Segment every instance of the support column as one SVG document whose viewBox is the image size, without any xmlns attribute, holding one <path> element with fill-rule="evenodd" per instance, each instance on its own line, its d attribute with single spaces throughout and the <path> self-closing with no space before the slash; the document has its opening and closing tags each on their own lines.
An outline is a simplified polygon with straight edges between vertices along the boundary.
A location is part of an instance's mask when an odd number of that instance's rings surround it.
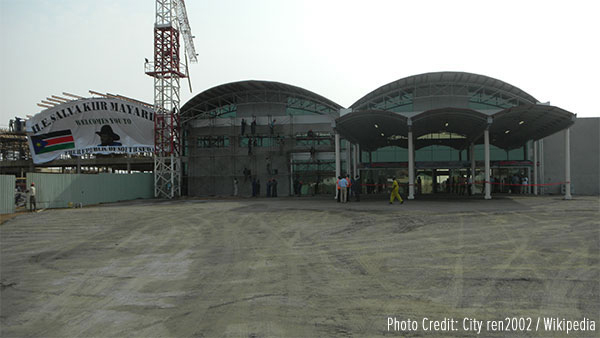
<svg viewBox="0 0 600 338">
<path fill-rule="evenodd" d="M 485 131 L 484 132 L 484 137 L 485 159 L 485 197 L 484 197 L 486 200 L 491 199 L 491 195 L 490 174 L 490 155 L 489 132 L 489 127 L 486 127 Z"/>
<path fill-rule="evenodd" d="M 293 196 L 294 194 L 294 189 L 293 191 L 294 185 L 294 179 L 293 174 L 294 176 L 293 163 L 293 154 L 290 154 L 290 166 L 289 189 L 289 196 Z"/>
<path fill-rule="evenodd" d="M 538 185 L 537 187 L 538 181 L 538 141 L 534 141 L 533 144 L 533 161 L 534 165 L 533 172 L 533 185 L 534 183 L 533 189 L 533 193 L 534 195 L 538 195 Z"/>
<path fill-rule="evenodd" d="M 413 201 L 414 197 L 414 152 L 413 137 L 411 124 L 409 121 L 408 140 L 408 170 L 409 178 L 408 182 L 409 186 L 409 192 L 408 199 Z"/>
<path fill-rule="evenodd" d="M 471 143 L 470 145 L 470 149 L 471 169 L 471 195 L 474 195 L 475 193 L 475 154 L 474 147 L 475 147 L 474 143 Z"/>
<path fill-rule="evenodd" d="M 564 141 L 565 145 L 565 193 L 564 200 L 572 200 L 571 189 L 571 185 L 570 162 L 570 128 L 566 128 L 565 131 Z"/>
<path fill-rule="evenodd" d="M 335 160 L 336 180 L 341 174 L 340 152 L 340 137 L 338 133 L 336 133 L 335 136 Z"/>
<path fill-rule="evenodd" d="M 350 177 L 352 176 L 352 172 L 351 171 L 352 167 L 351 156 L 351 149 L 352 145 L 349 140 L 346 140 L 346 174 L 350 175 Z"/>
<path fill-rule="evenodd" d="M 357 170 L 358 154 L 358 144 L 355 144 L 353 150 L 353 174 L 352 178 L 356 177 L 358 174 Z"/>
<path fill-rule="evenodd" d="M 131 174 L 131 154 L 128 154 L 127 157 L 127 173 L 130 174 Z"/>
<path fill-rule="evenodd" d="M 538 154 L 540 165 L 538 171 L 539 169 L 539 180 L 541 184 L 544 184 L 545 178 L 545 173 L 544 152 L 544 143 L 543 139 L 538 142 Z M 540 186 L 539 189 L 539 193 L 540 195 L 544 195 L 545 191 L 544 186 Z"/>
</svg>

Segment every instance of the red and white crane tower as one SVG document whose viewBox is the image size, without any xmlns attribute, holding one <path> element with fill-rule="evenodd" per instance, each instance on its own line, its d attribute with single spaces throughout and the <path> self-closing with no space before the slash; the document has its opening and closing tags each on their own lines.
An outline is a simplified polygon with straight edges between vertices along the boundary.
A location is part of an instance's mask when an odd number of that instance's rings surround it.
<svg viewBox="0 0 600 338">
<path fill-rule="evenodd" d="M 156 19 L 154 29 L 154 63 L 146 60 L 145 73 L 154 78 L 155 143 L 154 160 L 155 197 L 164 198 L 173 198 L 181 195 L 182 169 L 182 139 L 179 110 L 180 100 L 180 79 L 189 77 L 187 63 L 182 63 L 180 59 L 180 48 L 179 35 L 183 36 L 187 58 L 194 63 L 198 61 L 187 16 L 184 0 L 156 0 Z"/>
</svg>

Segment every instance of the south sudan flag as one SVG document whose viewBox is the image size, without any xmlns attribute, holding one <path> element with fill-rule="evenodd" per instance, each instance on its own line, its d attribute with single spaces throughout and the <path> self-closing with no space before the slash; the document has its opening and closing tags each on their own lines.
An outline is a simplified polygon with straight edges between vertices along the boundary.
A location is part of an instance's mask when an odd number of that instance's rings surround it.
<svg viewBox="0 0 600 338">
<path fill-rule="evenodd" d="M 34 149 L 35 155 L 54 151 L 58 150 L 75 148 L 74 141 L 72 134 L 70 130 L 65 130 L 44 134 L 31 136 L 31 138 Z"/>
</svg>

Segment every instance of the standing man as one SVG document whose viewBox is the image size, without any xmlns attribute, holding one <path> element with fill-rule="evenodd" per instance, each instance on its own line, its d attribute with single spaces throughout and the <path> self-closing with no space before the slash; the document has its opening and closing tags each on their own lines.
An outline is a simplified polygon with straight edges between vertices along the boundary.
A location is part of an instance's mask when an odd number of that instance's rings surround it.
<svg viewBox="0 0 600 338">
<path fill-rule="evenodd" d="M 352 187 L 354 183 L 349 174 L 346 175 L 347 187 L 347 191 L 346 202 L 352 201 L 351 200 L 352 195 L 353 197 L 353 187 Z"/>
<path fill-rule="evenodd" d="M 529 185 L 528 187 L 529 181 L 528 183 L 528 178 L 527 176 L 523 176 L 522 179 L 522 194 L 526 194 L 528 193 Z"/>
<path fill-rule="evenodd" d="M 341 203 L 346 203 L 347 201 L 347 192 L 348 182 L 344 176 L 339 182 L 340 189 L 341 195 Z"/>
<path fill-rule="evenodd" d="M 473 177 L 474 176 L 470 175 L 468 177 L 468 189 L 467 187 L 468 196 L 471 196 L 473 192 Z"/>
<path fill-rule="evenodd" d="M 359 176 L 356 176 L 353 184 L 352 185 L 353 192 L 357 202 L 361 201 L 360 200 L 360 195 L 362 187 L 361 185 L 361 181 Z"/>
<path fill-rule="evenodd" d="M 245 134 L 246 126 L 247 124 L 245 119 L 243 118 L 242 117 L 241 124 L 241 135 L 244 136 Z"/>
<path fill-rule="evenodd" d="M 251 134 L 254 135 L 255 135 L 256 131 L 256 125 L 257 125 L 256 121 L 256 117 L 254 117 L 252 122 L 251 123 Z"/>
<path fill-rule="evenodd" d="M 271 197 L 272 185 L 272 179 L 268 179 L 266 185 L 266 197 Z"/>
<path fill-rule="evenodd" d="M 238 182 L 237 178 L 234 178 L 233 181 L 234 188 L 233 191 L 233 196 L 238 196 Z"/>
<path fill-rule="evenodd" d="M 278 183 L 276 179 L 274 178 L 272 178 L 272 188 L 271 197 L 277 197 L 277 183 Z"/>
<path fill-rule="evenodd" d="M 392 192 L 391 190 L 390 200 L 389 204 L 393 204 L 394 200 L 397 198 L 400 202 L 400 204 L 403 204 L 403 200 L 400 195 L 399 192 L 399 185 L 396 179 L 396 177 L 394 177 L 393 179 Z"/>
<path fill-rule="evenodd" d="M 339 184 L 342 177 L 340 176 L 337 177 L 336 186 L 336 194 L 335 198 L 339 203 L 341 200 L 341 189 Z"/>
<path fill-rule="evenodd" d="M 33 182 L 32 182 L 30 187 L 27 191 L 29 195 L 29 206 L 30 212 L 36 211 L 36 190 Z"/>
</svg>

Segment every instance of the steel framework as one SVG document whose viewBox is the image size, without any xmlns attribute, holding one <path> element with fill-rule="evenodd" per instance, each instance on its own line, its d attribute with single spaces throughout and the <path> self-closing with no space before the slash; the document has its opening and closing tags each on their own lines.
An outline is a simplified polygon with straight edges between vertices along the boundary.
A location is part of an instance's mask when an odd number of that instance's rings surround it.
<svg viewBox="0 0 600 338">
<path fill-rule="evenodd" d="M 182 151 L 182 142 L 179 110 L 180 100 L 180 79 L 188 76 L 187 69 L 184 64 L 180 62 L 180 45 L 179 38 L 181 25 L 185 29 L 183 33 L 187 48 L 193 52 L 194 62 L 196 57 L 183 0 L 156 0 L 156 19 L 154 29 L 154 63 L 146 62 L 145 67 L 146 74 L 154 78 L 155 140 L 154 165 L 155 197 L 164 198 L 173 198 L 181 195 L 182 169 L 181 159 Z"/>
</svg>

